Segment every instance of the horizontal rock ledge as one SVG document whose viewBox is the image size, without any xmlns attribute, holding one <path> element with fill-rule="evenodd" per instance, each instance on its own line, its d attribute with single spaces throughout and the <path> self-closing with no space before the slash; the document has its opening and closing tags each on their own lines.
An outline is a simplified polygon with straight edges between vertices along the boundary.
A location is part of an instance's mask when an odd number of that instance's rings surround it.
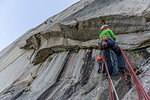
<svg viewBox="0 0 150 100">
<path fill-rule="evenodd" d="M 109 16 L 102 16 L 81 21 L 76 21 L 75 23 L 71 23 L 67 25 L 66 25 L 62 23 L 57 23 L 50 27 L 50 28 L 43 30 L 42 30 L 36 34 L 35 34 L 28 39 L 26 40 L 26 44 L 24 44 L 21 48 L 29 50 L 30 49 L 39 49 L 41 42 L 40 37 L 47 39 L 54 37 L 59 37 L 67 39 L 77 40 L 83 42 L 89 41 L 90 40 L 97 39 L 100 32 L 100 29 L 101 25 L 106 24 L 108 24 L 112 30 L 113 30 L 114 34 L 119 34 L 132 33 L 137 32 L 135 33 L 142 32 L 148 30 L 147 22 L 146 21 L 145 17 L 141 16 L 137 16 L 121 15 L 111 15 Z"/>
<path fill-rule="evenodd" d="M 43 62 L 50 56 L 56 53 L 63 52 L 63 51 L 74 50 L 72 51 L 77 52 L 81 49 L 85 49 L 90 50 L 94 49 L 99 50 L 99 47 L 95 45 L 96 46 L 88 46 L 90 47 L 84 46 L 80 46 L 76 45 L 72 46 L 67 46 L 59 45 L 61 46 L 57 46 L 49 48 L 45 48 L 38 51 L 34 58 L 32 62 L 35 66 L 36 65 Z M 142 49 L 148 47 L 147 45 L 144 45 L 135 47 L 128 48 L 124 48 L 122 49 L 127 51 L 130 50 L 128 51 L 133 50 Z M 119 47 L 123 47 L 123 45 L 122 45 Z M 52 57 L 53 59 L 53 56 Z"/>
</svg>

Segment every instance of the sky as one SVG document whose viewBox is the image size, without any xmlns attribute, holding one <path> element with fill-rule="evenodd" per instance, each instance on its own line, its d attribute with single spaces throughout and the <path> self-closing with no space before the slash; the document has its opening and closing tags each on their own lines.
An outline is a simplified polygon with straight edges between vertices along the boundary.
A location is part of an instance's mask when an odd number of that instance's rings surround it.
<svg viewBox="0 0 150 100">
<path fill-rule="evenodd" d="M 62 11 L 78 1 L 81 1 L 79 0 L 0 0 L 0 51 L 6 47 L 27 31 L 32 28 L 36 27 L 50 17 Z"/>
</svg>

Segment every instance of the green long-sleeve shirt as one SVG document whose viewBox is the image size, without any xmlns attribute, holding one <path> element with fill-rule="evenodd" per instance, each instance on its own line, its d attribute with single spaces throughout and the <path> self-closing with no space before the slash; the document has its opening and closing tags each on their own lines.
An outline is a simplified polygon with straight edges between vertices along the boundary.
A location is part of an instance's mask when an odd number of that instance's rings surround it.
<svg viewBox="0 0 150 100">
<path fill-rule="evenodd" d="M 113 30 L 108 29 L 104 29 L 99 36 L 99 38 L 102 42 L 104 36 L 106 36 L 108 38 L 113 38 L 116 42 L 116 38 L 113 32 L 111 31 Z"/>
</svg>

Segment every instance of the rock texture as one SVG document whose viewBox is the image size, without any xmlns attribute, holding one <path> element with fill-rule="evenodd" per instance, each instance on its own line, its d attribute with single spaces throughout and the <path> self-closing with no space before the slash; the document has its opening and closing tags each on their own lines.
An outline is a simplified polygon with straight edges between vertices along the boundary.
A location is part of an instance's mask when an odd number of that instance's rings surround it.
<svg viewBox="0 0 150 100">
<path fill-rule="evenodd" d="M 117 42 L 123 50 L 135 50 L 133 51 L 126 51 L 126 55 L 127 55 L 129 59 L 134 65 L 145 73 L 150 74 L 150 53 L 142 49 L 149 48 L 150 44 L 150 0 L 82 0 L 71 6 L 62 12 L 56 15 L 51 17 L 44 22 L 40 25 L 28 31 L 10 45 L 0 52 L 0 100 L 93 100 L 97 97 L 101 100 L 109 100 L 109 96 L 108 83 L 106 79 L 104 74 L 97 74 L 97 65 L 96 58 L 100 53 L 97 43 L 99 42 L 98 36 L 100 32 L 100 26 L 104 24 L 108 24 L 115 34 L 117 38 Z M 117 91 L 119 95 L 120 100 L 132 100 L 137 99 L 132 85 L 124 85 L 124 76 L 120 75 L 112 78 Z M 150 78 L 146 76 L 140 75 L 138 74 L 141 82 L 148 93 L 150 94 Z M 137 50 L 138 52 L 134 51 Z"/>
</svg>

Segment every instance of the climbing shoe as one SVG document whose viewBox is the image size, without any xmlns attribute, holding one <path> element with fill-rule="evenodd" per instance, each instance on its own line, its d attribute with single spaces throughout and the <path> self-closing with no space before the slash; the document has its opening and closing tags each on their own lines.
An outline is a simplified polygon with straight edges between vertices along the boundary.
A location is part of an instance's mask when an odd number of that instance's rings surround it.
<svg viewBox="0 0 150 100">
<path fill-rule="evenodd" d="M 103 70 L 102 72 L 104 75 L 105 71 L 105 70 Z"/>
<path fill-rule="evenodd" d="M 100 74 L 101 72 L 101 70 L 96 71 Z"/>
<path fill-rule="evenodd" d="M 117 72 L 113 72 L 111 76 L 115 76 L 119 75 L 118 70 Z"/>
<path fill-rule="evenodd" d="M 119 67 L 118 71 L 123 74 L 125 73 L 125 67 Z"/>
</svg>

